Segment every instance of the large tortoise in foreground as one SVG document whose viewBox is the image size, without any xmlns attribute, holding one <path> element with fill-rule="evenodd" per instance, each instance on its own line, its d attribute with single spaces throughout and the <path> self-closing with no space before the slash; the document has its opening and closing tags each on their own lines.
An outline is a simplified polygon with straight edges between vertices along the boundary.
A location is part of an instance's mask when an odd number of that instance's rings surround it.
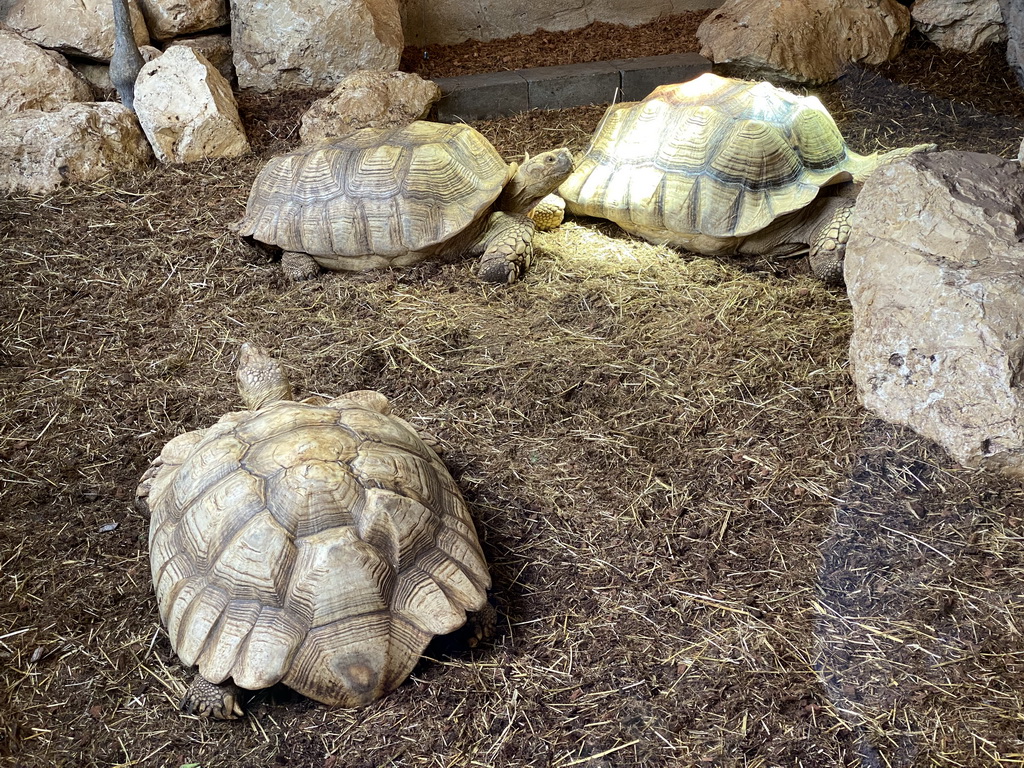
<svg viewBox="0 0 1024 768">
<path fill-rule="evenodd" d="M 414 264 L 423 260 L 479 256 L 479 276 L 488 282 L 515 282 L 531 264 L 534 223 L 527 215 L 537 201 L 554 190 L 573 169 L 569 150 L 561 149 L 526 158 L 522 165 L 507 164 L 484 136 L 466 124 L 446 125 L 419 120 L 403 127 L 361 129 L 350 136 L 305 147 L 270 160 L 254 182 L 243 218 L 234 226 L 239 234 L 283 249 L 282 266 L 289 277 L 298 281 L 314 276 L 321 267 L 331 270 L 361 270 Z"/>
<path fill-rule="evenodd" d="M 359 390 L 329 401 L 318 397 L 296 402 L 280 365 L 259 348 L 243 344 L 238 372 L 239 388 L 247 409 L 229 413 L 209 428 L 186 433 L 171 440 L 143 476 L 136 497 L 150 515 L 150 557 L 160 615 L 178 658 L 199 671 L 181 706 L 189 711 L 228 720 L 242 714 L 236 687 L 259 690 L 280 682 L 313 699 L 330 705 L 363 706 L 394 689 L 408 676 L 431 637 L 462 627 L 468 611 L 484 609 L 490 578 L 470 515 L 456 485 L 439 458 L 407 422 L 391 414 L 383 394 Z"/>
<path fill-rule="evenodd" d="M 725 78 L 709 73 L 682 84 L 660 86 L 641 102 L 614 104 L 604 116 L 575 170 L 557 191 L 571 213 L 610 219 L 627 231 L 658 244 L 669 244 L 707 255 L 755 254 L 773 256 L 808 253 L 813 272 L 828 282 L 840 282 L 853 198 L 826 194 L 822 189 L 848 181 L 861 182 L 879 165 L 918 151 L 934 149 L 930 144 L 860 156 L 848 147 L 830 115 L 817 98 L 797 96 L 768 83 Z"/>
</svg>

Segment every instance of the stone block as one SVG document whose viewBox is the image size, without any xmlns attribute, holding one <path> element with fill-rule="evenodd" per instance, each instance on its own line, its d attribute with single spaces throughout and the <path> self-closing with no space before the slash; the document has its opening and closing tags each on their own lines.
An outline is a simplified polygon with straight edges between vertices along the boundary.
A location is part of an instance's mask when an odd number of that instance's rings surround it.
<svg viewBox="0 0 1024 768">
<path fill-rule="evenodd" d="M 594 104 L 610 103 L 615 100 L 620 83 L 619 69 L 609 61 L 583 64 L 523 69 L 518 72 L 528 84 L 529 109 L 557 109 Z"/>
<path fill-rule="evenodd" d="M 608 104 L 618 101 L 643 99 L 657 85 L 687 81 L 711 69 L 708 59 L 696 54 L 687 53 L 571 65 L 546 67 L 436 79 L 443 95 L 437 105 L 436 118 L 443 123 L 493 118 L 531 109 L 558 109 L 594 104 Z"/>
<path fill-rule="evenodd" d="M 436 106 L 437 119 L 441 122 L 457 122 L 493 118 L 528 110 L 530 106 L 528 84 L 517 72 L 508 71 L 447 78 L 438 78 L 433 81 L 441 88 L 442 95 Z"/>
<path fill-rule="evenodd" d="M 711 62 L 699 54 L 693 53 L 682 53 L 623 60 L 616 60 L 609 63 L 617 67 L 620 74 L 621 101 L 637 101 L 644 98 L 659 85 L 685 82 L 711 70 Z"/>
</svg>

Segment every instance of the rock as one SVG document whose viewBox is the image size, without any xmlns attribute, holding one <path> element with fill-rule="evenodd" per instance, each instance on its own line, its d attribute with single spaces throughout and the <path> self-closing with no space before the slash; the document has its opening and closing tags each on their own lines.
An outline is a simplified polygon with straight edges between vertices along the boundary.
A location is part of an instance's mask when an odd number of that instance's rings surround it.
<svg viewBox="0 0 1024 768">
<path fill-rule="evenodd" d="M 112 0 L 0 0 L 0 9 L 7 7 L 7 15 L 3 20 L 8 26 L 44 48 L 55 49 L 69 55 L 81 56 L 98 61 L 109 62 L 113 54 L 114 44 L 114 20 Z M 144 18 L 135 0 L 129 0 L 129 11 L 136 42 L 139 47 L 149 44 L 149 36 Z"/>
<path fill-rule="evenodd" d="M 1014 72 L 1019 85 L 1024 89 L 1024 5 L 1018 0 L 1000 0 L 1001 13 L 1006 28 L 1007 40 L 1007 60 L 1009 65 Z"/>
<path fill-rule="evenodd" d="M 197 51 L 204 57 L 230 82 L 235 80 L 235 72 L 233 63 L 230 36 L 226 34 L 208 34 L 174 40 L 169 43 L 167 47 L 182 46 L 189 47 Z"/>
<path fill-rule="evenodd" d="M 702 47 L 700 53 L 717 64 L 729 64 L 737 74 L 758 76 L 767 75 L 794 82 L 823 83 L 835 80 L 849 63 L 881 64 L 900 53 L 910 28 L 910 12 L 895 0 L 872 0 L 852 3 L 845 0 L 726 0 L 719 9 L 711 13 L 699 26 L 697 35 Z"/>
<path fill-rule="evenodd" d="M 231 32 L 235 66 L 240 87 L 265 91 L 335 87 L 346 74 L 362 69 L 397 70 L 404 43 L 398 4 L 398 0 L 292 0 L 287 3 L 274 4 L 259 0 L 233 0 L 231 7 L 232 24 Z"/>
<path fill-rule="evenodd" d="M 151 35 L 157 40 L 166 41 L 178 37 L 227 26 L 229 22 L 229 14 L 226 0 L 139 0 Z"/>
<path fill-rule="evenodd" d="M 90 85 L 72 70 L 64 57 L 58 53 L 45 50 L 7 27 L 0 25 L 0 69 L 5 73 L 0 82 L 0 115 L 8 115 L 22 110 L 31 109 L 50 111 L 58 110 L 68 103 L 91 101 L 94 97 Z"/>
<path fill-rule="evenodd" d="M 884 419 L 907 426 L 940 444 L 957 462 L 1024 475 L 1024 304 L 1020 298 L 1024 293 L 1024 171 L 1018 163 L 991 155 L 962 152 L 942 152 L 912 156 L 877 170 L 865 183 L 854 211 L 844 271 L 855 323 L 850 348 L 852 374 L 861 403 Z"/>
<path fill-rule="evenodd" d="M 66 182 L 70 183 L 96 180 L 116 171 L 143 171 L 152 161 L 152 153 L 132 112 L 120 104 L 109 102 L 70 103 L 58 111 L 27 110 L 0 119 L 0 193 L 25 192 L 35 194 L 49 192 Z"/>
<path fill-rule="evenodd" d="M 360 71 L 347 76 L 330 95 L 314 102 L 301 119 L 300 136 L 305 144 L 325 139 L 344 137 L 361 128 L 404 125 L 426 117 L 433 103 L 441 97 L 441 90 L 439 86 L 414 74 L 400 72 Z"/>
<path fill-rule="evenodd" d="M 240 156 L 250 150 L 229 82 L 200 54 L 188 46 L 170 47 L 157 59 L 144 65 L 136 84 L 135 107 L 139 121 L 159 160 L 166 163 L 183 163 L 210 158 Z"/>
<path fill-rule="evenodd" d="M 985 45 L 1005 41 L 1006 35 L 998 0 L 915 0 L 911 10 L 913 23 L 927 38 L 941 49 L 974 52 Z"/>
</svg>

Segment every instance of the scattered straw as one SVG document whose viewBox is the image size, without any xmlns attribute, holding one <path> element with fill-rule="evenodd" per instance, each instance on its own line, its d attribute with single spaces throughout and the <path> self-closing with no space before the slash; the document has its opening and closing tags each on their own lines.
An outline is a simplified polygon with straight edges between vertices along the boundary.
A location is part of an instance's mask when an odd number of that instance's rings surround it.
<svg viewBox="0 0 1024 768">
<path fill-rule="evenodd" d="M 276 263 L 227 234 L 262 160 L 294 143 L 296 118 L 313 94 L 271 99 L 246 95 L 242 105 L 257 155 L 81 185 L 42 197 L 0 200 L 0 239 L 5 265 L 0 302 L 0 578 L 0 757 L 13 766 L 489 766 L 1008 766 L 1022 763 L 1022 493 L 1018 485 L 954 467 L 929 443 L 872 419 L 858 407 L 846 368 L 850 315 L 846 297 L 813 281 L 799 262 L 723 262 L 657 249 L 596 222 L 574 222 L 537 238 L 539 262 L 523 283 L 505 289 L 483 286 L 464 262 L 368 275 L 330 275 L 306 285 L 287 286 Z M 398 411 L 442 439 L 446 459 L 473 509 L 494 576 L 499 635 L 475 650 L 437 642 L 405 686 L 364 711 L 327 710 L 286 691 L 262 691 L 248 704 L 252 717 L 235 724 L 203 723 L 174 709 L 188 679 L 160 629 L 150 585 L 146 521 L 130 504 L 138 477 L 168 438 L 207 425 L 238 403 L 232 380 L 235 351 L 245 339 L 268 345 L 281 354 L 302 394 L 373 386 L 388 394 Z M 864 75 L 821 91 L 859 149 L 925 140 L 942 131 L 941 144 L 985 150 L 1009 142 L 1008 128 L 965 105 L 955 107 L 918 95 L 880 106 L 880 94 L 907 94 L 878 75 Z M 579 149 L 601 114 L 600 107 L 520 116 L 481 125 L 508 157 L 563 144 Z"/>
</svg>

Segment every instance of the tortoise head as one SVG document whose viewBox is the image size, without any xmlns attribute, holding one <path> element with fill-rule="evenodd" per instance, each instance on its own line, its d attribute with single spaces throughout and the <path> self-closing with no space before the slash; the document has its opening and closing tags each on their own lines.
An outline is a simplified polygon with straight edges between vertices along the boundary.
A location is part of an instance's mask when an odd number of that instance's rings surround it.
<svg viewBox="0 0 1024 768">
<path fill-rule="evenodd" d="M 247 342 L 242 344 L 239 353 L 239 361 L 236 376 L 239 393 L 247 409 L 256 410 L 274 402 L 294 399 L 290 383 L 280 362 L 273 358 L 266 349 Z"/>
<path fill-rule="evenodd" d="M 542 198 L 554 191 L 569 175 L 573 169 L 573 162 L 571 154 L 568 149 L 563 148 L 542 153 L 532 158 L 526 155 L 522 164 L 517 167 L 514 174 L 503 191 L 498 203 L 498 209 L 511 213 L 526 214 Z"/>
</svg>

